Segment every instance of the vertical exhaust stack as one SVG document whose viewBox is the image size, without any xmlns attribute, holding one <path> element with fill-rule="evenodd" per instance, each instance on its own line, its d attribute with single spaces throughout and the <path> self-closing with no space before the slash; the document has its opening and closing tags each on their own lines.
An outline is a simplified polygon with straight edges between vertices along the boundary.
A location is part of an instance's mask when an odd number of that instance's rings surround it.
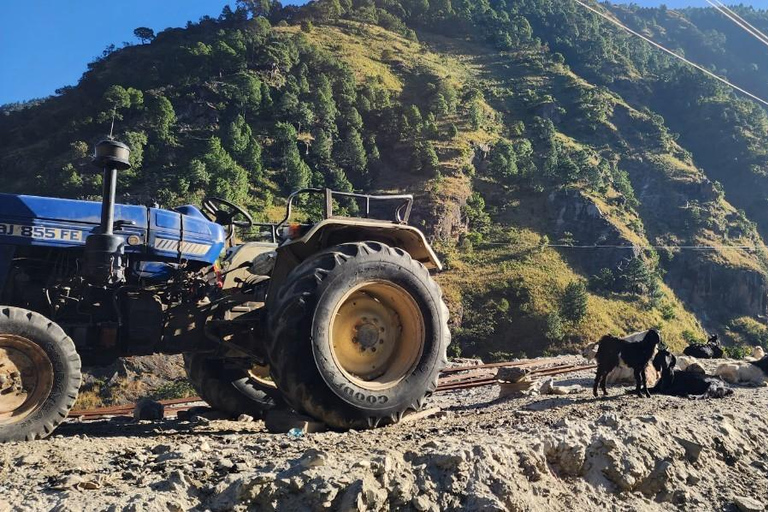
<svg viewBox="0 0 768 512">
<path fill-rule="evenodd" d="M 99 232 L 86 237 L 85 254 L 84 276 L 91 284 L 101 286 L 116 283 L 124 280 L 122 262 L 124 251 L 124 239 L 114 234 L 115 200 L 116 192 L 117 172 L 129 169 L 131 166 L 129 161 L 130 153 L 128 146 L 112 139 L 104 139 L 96 145 L 92 164 L 103 170 L 103 190 L 101 216 Z"/>
</svg>

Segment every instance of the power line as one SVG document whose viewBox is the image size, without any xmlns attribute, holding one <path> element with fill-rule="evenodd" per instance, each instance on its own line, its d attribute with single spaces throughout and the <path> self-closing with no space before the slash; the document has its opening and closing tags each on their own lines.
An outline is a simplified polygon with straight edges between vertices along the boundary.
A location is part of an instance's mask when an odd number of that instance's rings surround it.
<svg viewBox="0 0 768 512">
<path fill-rule="evenodd" d="M 598 15 L 611 23 L 640 38 L 657 48 L 667 53 L 713 78 L 755 100 L 768 107 L 768 102 L 752 93 L 732 83 L 722 77 L 691 61 L 645 36 L 633 30 L 617 20 L 579 0 L 572 0 L 592 12 Z"/>
<path fill-rule="evenodd" d="M 737 13 L 731 9 L 729 7 L 719 0 L 714 0 L 720 7 L 729 13 L 740 21 L 754 32 L 757 33 L 757 37 L 768 44 L 768 36 L 751 24 Z"/>
<path fill-rule="evenodd" d="M 755 38 L 764 45 L 768 46 L 768 39 L 760 32 L 755 29 L 735 13 L 729 9 L 723 4 L 717 0 L 706 0 L 713 8 L 728 18 Z"/>
<path fill-rule="evenodd" d="M 759 247 L 744 245 L 659 245 L 614 245 L 598 244 L 592 245 L 552 244 L 519 244 L 504 242 L 483 242 L 482 245 L 505 246 L 510 247 L 533 248 L 543 247 L 554 248 L 579 249 L 609 249 L 632 250 L 649 250 L 653 249 L 674 250 L 718 251 L 725 250 L 756 251 Z"/>
</svg>

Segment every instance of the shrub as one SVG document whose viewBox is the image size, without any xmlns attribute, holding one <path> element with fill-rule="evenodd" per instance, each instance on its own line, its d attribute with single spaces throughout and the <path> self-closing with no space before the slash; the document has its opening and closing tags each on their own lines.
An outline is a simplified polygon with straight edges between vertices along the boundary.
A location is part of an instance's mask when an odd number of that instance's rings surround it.
<svg viewBox="0 0 768 512">
<path fill-rule="evenodd" d="M 747 345 L 736 345 L 729 347 L 723 347 L 724 356 L 728 358 L 741 360 L 751 355 L 752 351 L 751 347 Z"/>
</svg>

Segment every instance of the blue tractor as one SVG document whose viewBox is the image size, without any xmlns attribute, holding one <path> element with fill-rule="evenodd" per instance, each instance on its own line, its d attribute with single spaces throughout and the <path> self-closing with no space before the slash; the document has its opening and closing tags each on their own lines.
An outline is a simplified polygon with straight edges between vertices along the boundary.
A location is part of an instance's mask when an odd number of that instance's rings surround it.
<svg viewBox="0 0 768 512">
<path fill-rule="evenodd" d="M 439 287 L 429 274 L 441 266 L 421 231 L 407 224 L 413 200 L 411 196 L 373 196 L 312 189 L 297 191 L 288 198 L 286 217 L 277 224 L 255 224 L 246 210 L 223 199 L 209 198 L 199 207 L 189 205 L 170 210 L 134 205 L 115 205 L 117 172 L 129 168 L 129 147 L 108 138 L 96 146 L 93 162 L 103 173 L 102 203 L 0 193 L 0 441 L 45 438 L 63 421 L 76 401 L 81 381 L 81 365 L 106 365 L 118 357 L 156 353 L 183 354 L 188 377 L 201 396 L 214 407 L 234 415 L 243 412 L 258 415 L 273 407 L 289 407 L 318 419 L 335 429 L 365 428 L 398 421 L 406 411 L 418 409 L 435 388 L 449 342 L 448 313 Z M 325 211 L 319 222 L 299 224 L 289 222 L 296 199 L 309 194 L 321 195 Z M 333 215 L 338 201 L 356 202 L 362 214 L 353 218 Z M 254 229 L 268 240 L 240 243 L 237 234 Z M 392 220 L 371 219 L 371 211 L 387 210 L 394 212 Z"/>
</svg>

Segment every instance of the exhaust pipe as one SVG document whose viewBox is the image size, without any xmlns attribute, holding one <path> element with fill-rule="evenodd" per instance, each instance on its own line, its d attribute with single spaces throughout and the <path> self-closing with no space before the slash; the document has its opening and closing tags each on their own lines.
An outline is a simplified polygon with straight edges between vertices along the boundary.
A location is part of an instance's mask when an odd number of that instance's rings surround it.
<svg viewBox="0 0 768 512">
<path fill-rule="evenodd" d="M 85 245 L 85 255 L 84 276 L 92 285 L 103 286 L 123 281 L 124 277 L 122 262 L 124 251 L 124 238 L 114 235 L 115 202 L 117 178 L 117 172 L 129 169 L 131 166 L 129 161 L 130 151 L 127 145 L 111 139 L 104 139 L 96 145 L 92 164 L 103 170 L 103 186 L 101 216 L 99 232 L 88 236 Z"/>
</svg>

